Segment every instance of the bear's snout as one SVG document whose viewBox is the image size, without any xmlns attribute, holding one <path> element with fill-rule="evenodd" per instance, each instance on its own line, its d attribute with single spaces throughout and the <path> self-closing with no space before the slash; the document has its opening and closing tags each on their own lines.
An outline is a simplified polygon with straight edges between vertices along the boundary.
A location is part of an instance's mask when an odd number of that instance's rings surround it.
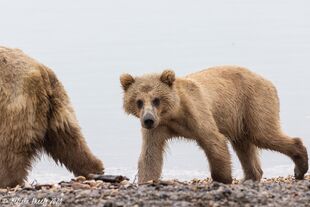
<svg viewBox="0 0 310 207">
<path fill-rule="evenodd" d="M 150 129 L 154 128 L 155 118 L 151 113 L 146 113 L 143 118 L 143 127 L 149 129 Z"/>
</svg>

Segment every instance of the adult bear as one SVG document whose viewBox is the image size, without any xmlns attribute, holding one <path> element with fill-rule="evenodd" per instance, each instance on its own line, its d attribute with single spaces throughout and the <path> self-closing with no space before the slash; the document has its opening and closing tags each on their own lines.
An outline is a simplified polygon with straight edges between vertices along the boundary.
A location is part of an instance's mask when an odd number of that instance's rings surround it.
<svg viewBox="0 0 310 207">
<path fill-rule="evenodd" d="M 35 157 L 43 150 L 57 162 L 64 165 L 76 175 L 81 175 L 86 176 L 91 173 L 103 173 L 103 163 L 93 155 L 87 145 L 80 129 L 69 99 L 62 85 L 53 72 L 47 67 L 29 57 L 20 50 L 0 47 L 0 155 L 0 187 L 11 187 L 22 183 L 26 178 L 32 162 Z"/>
</svg>

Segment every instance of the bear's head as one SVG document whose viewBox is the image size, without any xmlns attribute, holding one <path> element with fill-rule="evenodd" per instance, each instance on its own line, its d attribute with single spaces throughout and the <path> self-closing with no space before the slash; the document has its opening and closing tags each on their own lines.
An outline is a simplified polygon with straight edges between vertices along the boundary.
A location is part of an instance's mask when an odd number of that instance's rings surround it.
<svg viewBox="0 0 310 207">
<path fill-rule="evenodd" d="M 142 127 L 149 129 L 154 129 L 172 113 L 176 109 L 179 102 L 179 99 L 175 89 L 175 75 L 174 71 L 170 70 L 166 70 L 159 74 L 150 74 L 138 77 L 134 77 L 129 74 L 125 74 L 121 75 L 120 80 L 122 87 L 124 91 L 124 103 L 123 103 L 125 111 L 129 114 L 131 114 L 139 118 L 141 122 Z"/>
</svg>

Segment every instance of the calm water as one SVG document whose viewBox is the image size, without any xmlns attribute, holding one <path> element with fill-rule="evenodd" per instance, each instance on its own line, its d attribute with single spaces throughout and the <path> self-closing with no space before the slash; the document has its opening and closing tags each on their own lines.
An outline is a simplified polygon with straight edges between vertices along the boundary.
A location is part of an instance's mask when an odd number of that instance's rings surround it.
<svg viewBox="0 0 310 207">
<path fill-rule="evenodd" d="M 125 71 L 135 75 L 162 70 L 166 68 L 173 68 L 179 76 L 211 66 L 222 64 L 234 64 L 246 66 L 272 80 L 278 88 L 281 101 L 281 116 L 284 129 L 289 135 L 303 137 L 305 143 L 310 150 L 310 65 L 310 1 L 264 0 L 254 2 L 245 0 L 199 1 L 118 1 L 108 1 L 56 0 L 47 2 L 31 0 L 26 1 L 2 0 L 0 4 L 0 44 L 12 47 L 18 47 L 52 68 L 63 82 L 72 100 L 85 136 L 93 152 L 104 161 L 107 173 L 120 173 L 133 178 L 136 173 L 136 166 L 141 144 L 139 121 L 124 114 L 122 107 L 122 93 L 119 82 L 119 75 Z M 197 177 L 201 178 L 209 175 L 207 160 L 201 150 L 193 143 L 179 141 L 170 143 L 165 162 L 163 178 L 178 178 L 183 180 Z M 30 182 L 35 179 L 40 182 L 55 182 L 73 176 L 63 168 L 57 166 L 48 157 L 43 157 L 35 166 L 29 177 Z M 266 177 L 292 174 L 293 165 L 291 161 L 283 155 L 264 151 L 262 155 L 262 164 Z M 234 176 L 241 177 L 242 173 L 240 165 L 233 152 Z"/>
</svg>

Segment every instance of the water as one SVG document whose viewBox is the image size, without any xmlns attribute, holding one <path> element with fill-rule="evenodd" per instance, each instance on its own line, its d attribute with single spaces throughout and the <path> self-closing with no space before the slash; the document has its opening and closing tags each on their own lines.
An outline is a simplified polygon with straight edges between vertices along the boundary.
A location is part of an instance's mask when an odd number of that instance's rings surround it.
<svg viewBox="0 0 310 207">
<path fill-rule="evenodd" d="M 71 98 L 87 141 L 93 152 L 104 161 L 107 173 L 123 174 L 133 178 L 135 174 L 141 141 L 139 121 L 124 114 L 122 107 L 122 93 L 119 82 L 119 75 L 125 71 L 136 75 L 171 68 L 180 76 L 211 66 L 222 64 L 234 64 L 246 66 L 272 80 L 278 88 L 281 101 L 281 115 L 283 128 L 289 135 L 303 137 L 306 146 L 310 149 L 310 80 L 309 62 L 310 58 L 310 4 L 308 0 L 300 1 L 279 0 L 271 1 L 266 0 L 256 1 L 239 0 L 205 1 L 133 1 L 109 1 L 95 0 L 91 1 L 71 0 L 63 1 L 59 0 L 49 1 L 30 0 L 26 1 L 2 0 L 0 4 L 0 44 L 12 47 L 18 47 L 53 69 L 65 86 Z M 170 144 L 165 160 L 163 178 L 178 178 L 182 180 L 209 176 L 208 166 L 205 156 L 195 143 L 176 141 Z M 39 182 L 55 182 L 73 177 L 64 168 L 56 166 L 52 160 L 44 156 L 41 161 L 37 161 L 29 177 L 30 182 L 35 179 Z M 288 158 L 281 154 L 263 151 L 262 156 L 262 164 L 266 177 L 293 174 L 293 164 Z M 234 177 L 242 177 L 242 170 L 233 152 Z"/>
</svg>

